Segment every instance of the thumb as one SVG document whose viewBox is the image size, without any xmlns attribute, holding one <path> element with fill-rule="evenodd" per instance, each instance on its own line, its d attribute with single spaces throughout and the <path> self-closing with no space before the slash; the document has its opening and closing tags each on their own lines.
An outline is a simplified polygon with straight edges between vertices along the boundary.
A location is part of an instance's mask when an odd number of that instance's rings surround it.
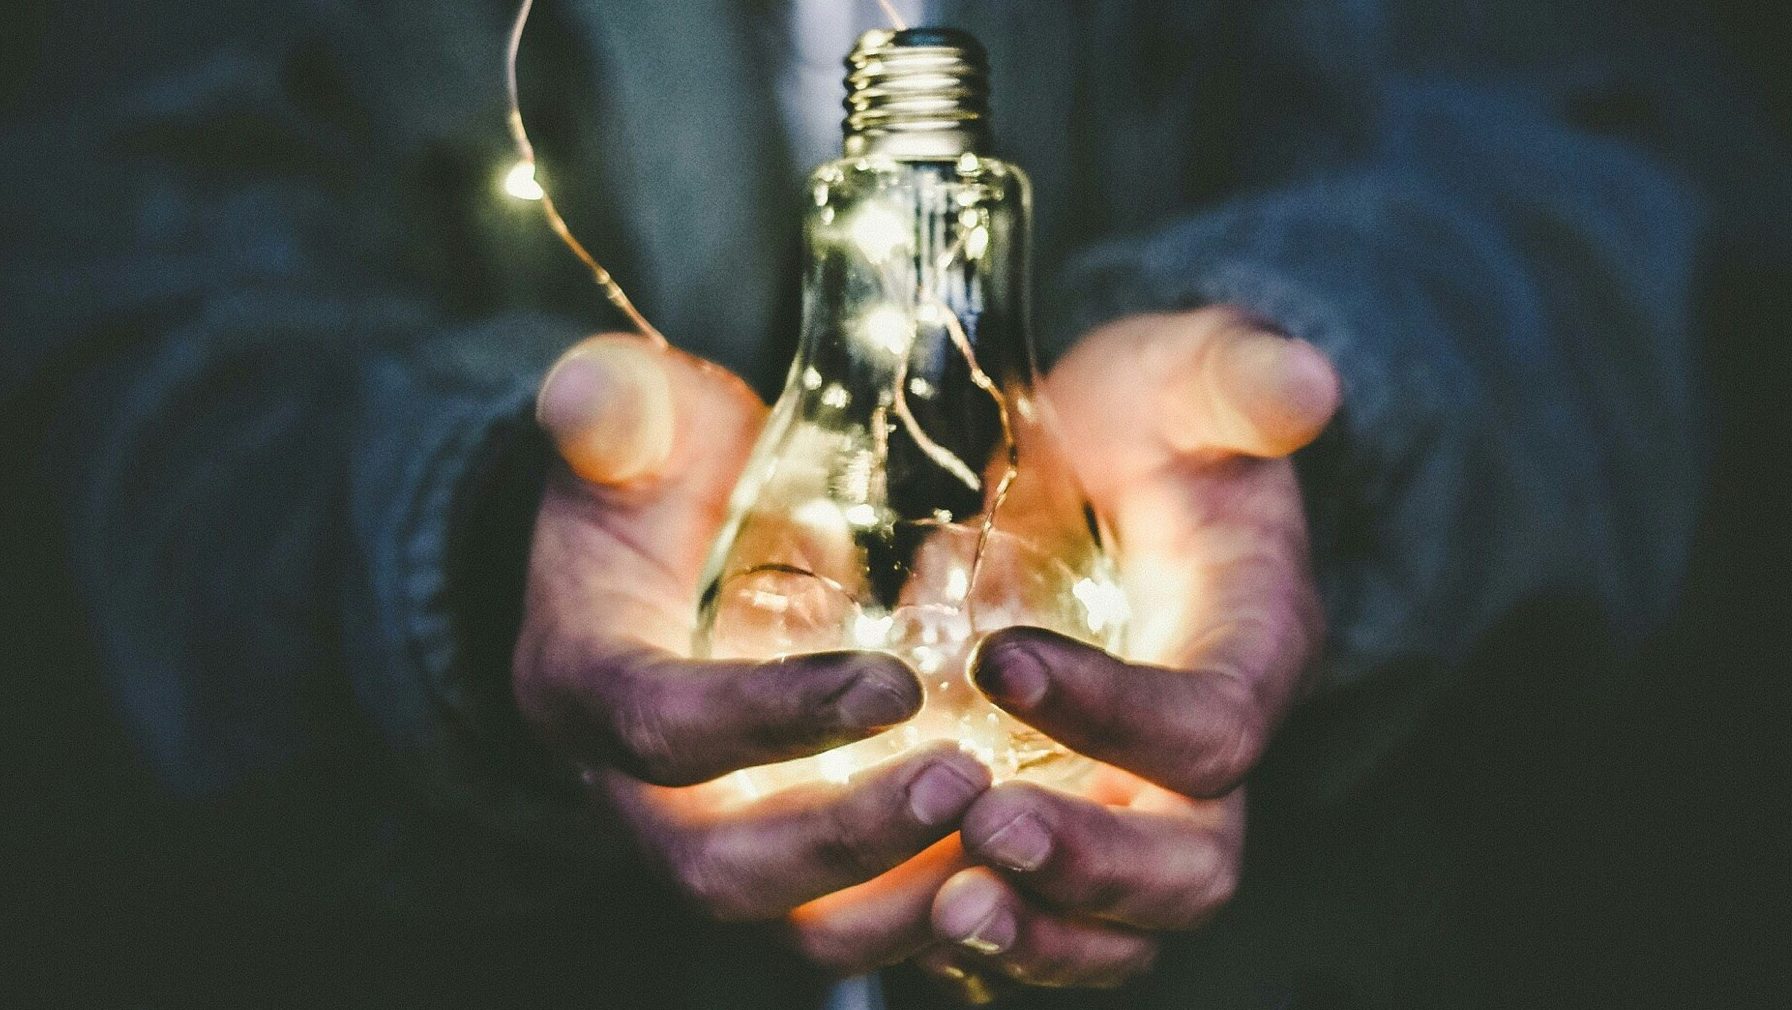
<svg viewBox="0 0 1792 1010">
<path fill-rule="evenodd" d="M 1264 329 L 1239 314 L 1226 311 L 1205 340 L 1194 343 L 1189 356 L 1163 388 L 1159 414 L 1162 433 L 1173 450 L 1186 453 L 1213 451 L 1266 458 L 1287 456 L 1314 440 L 1330 421 L 1340 404 L 1340 380 L 1328 357 L 1312 344 Z"/>
<path fill-rule="evenodd" d="M 648 480 L 662 472 L 671 455 L 676 428 L 672 386 L 661 351 L 629 335 L 600 335 L 586 339 L 564 354 L 547 374 L 537 398 L 536 417 L 574 473 L 584 480 L 600 485 L 619 486 Z"/>
</svg>

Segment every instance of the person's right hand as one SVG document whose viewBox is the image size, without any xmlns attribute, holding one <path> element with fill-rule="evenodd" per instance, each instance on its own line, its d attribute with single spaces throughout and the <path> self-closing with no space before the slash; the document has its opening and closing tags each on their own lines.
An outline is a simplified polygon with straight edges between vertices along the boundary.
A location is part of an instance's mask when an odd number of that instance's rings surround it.
<svg viewBox="0 0 1792 1010">
<path fill-rule="evenodd" d="M 947 837 L 991 780 L 981 763 L 950 747 L 926 749 L 856 775 L 845 785 L 813 785 L 750 800 L 717 779 L 737 769 L 809 755 L 877 732 L 914 715 L 923 698 L 918 680 L 898 659 L 876 653 L 828 653 L 767 662 L 690 660 L 702 564 L 766 411 L 755 395 L 726 370 L 628 335 L 589 338 L 565 354 L 542 385 L 537 415 L 565 460 L 548 479 L 534 534 L 523 623 L 513 660 L 513 690 L 521 712 L 543 740 L 583 771 L 591 796 L 636 842 L 643 856 L 704 914 L 719 920 L 787 920 L 799 948 L 813 951 L 821 941 L 801 935 L 815 915 L 790 915 L 798 906 L 878 877 L 933 845 L 932 861 L 962 859 Z M 925 905 L 860 931 L 844 949 L 838 930 L 827 939 L 829 967 L 847 972 L 901 959 L 929 938 Z"/>
</svg>

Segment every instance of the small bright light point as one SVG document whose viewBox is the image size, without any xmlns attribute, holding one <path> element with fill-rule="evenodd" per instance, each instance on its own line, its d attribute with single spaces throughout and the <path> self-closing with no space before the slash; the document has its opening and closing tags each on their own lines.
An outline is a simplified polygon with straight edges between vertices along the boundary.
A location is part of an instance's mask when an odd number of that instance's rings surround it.
<svg viewBox="0 0 1792 1010">
<path fill-rule="evenodd" d="M 853 215 L 849 228 L 849 235 L 855 246 L 873 262 L 885 262 L 898 250 L 910 247 L 912 243 L 911 228 L 901 217 L 888 208 L 874 204 L 865 207 Z"/>
<path fill-rule="evenodd" d="M 842 385 L 832 384 L 822 393 L 821 400 L 824 406 L 835 409 L 844 409 L 851 401 L 850 395 Z"/>
<path fill-rule="evenodd" d="M 888 615 L 878 618 L 862 613 L 855 617 L 852 632 L 855 644 L 861 648 L 872 649 L 881 648 L 886 644 L 889 632 L 893 625 L 895 619 Z"/>
<path fill-rule="evenodd" d="M 862 503 L 843 510 L 843 514 L 848 521 L 855 526 L 868 528 L 878 524 L 878 513 L 875 507 L 867 503 Z"/>
<path fill-rule="evenodd" d="M 821 373 L 813 367 L 808 367 L 802 372 L 801 379 L 804 388 L 810 391 L 818 390 L 824 382 Z"/>
<path fill-rule="evenodd" d="M 924 378 L 918 376 L 911 378 L 908 387 L 909 393 L 917 398 L 930 399 L 934 397 L 936 390 L 932 383 Z"/>
<path fill-rule="evenodd" d="M 990 239 L 990 233 L 986 227 L 978 226 L 969 232 L 965 241 L 965 253 L 967 258 L 971 260 L 980 260 L 988 250 Z"/>
<path fill-rule="evenodd" d="M 914 335 L 914 324 L 909 314 L 901 309 L 891 305 L 885 305 L 874 309 L 865 316 L 861 325 L 866 339 L 894 354 L 902 355 L 908 351 Z"/>
<path fill-rule="evenodd" d="M 969 590 L 969 579 L 968 574 L 963 568 L 954 568 L 948 574 L 945 589 L 947 599 L 955 602 L 965 600 Z"/>
<path fill-rule="evenodd" d="M 506 194 L 517 199 L 531 201 L 539 201 L 546 195 L 535 177 L 535 166 L 530 161 L 517 161 L 506 173 L 501 184 Z"/>
<path fill-rule="evenodd" d="M 1110 627 L 1117 627 L 1128 619 L 1130 611 L 1124 592 L 1116 585 L 1083 578 L 1073 585 L 1072 593 L 1084 606 L 1087 613 L 1090 631 L 1098 633 Z"/>
<path fill-rule="evenodd" d="M 841 509 L 834 503 L 825 499 L 815 499 L 802 504 L 793 511 L 793 520 L 807 531 L 825 534 L 840 531 L 845 524 Z"/>
</svg>

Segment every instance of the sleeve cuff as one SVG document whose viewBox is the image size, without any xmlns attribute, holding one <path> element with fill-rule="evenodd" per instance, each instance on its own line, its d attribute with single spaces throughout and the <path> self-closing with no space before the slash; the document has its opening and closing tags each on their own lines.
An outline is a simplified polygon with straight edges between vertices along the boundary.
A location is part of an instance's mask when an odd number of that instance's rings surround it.
<svg viewBox="0 0 1792 1010">
<path fill-rule="evenodd" d="M 438 802 L 500 830 L 538 842 L 571 844 L 584 837 L 577 783 L 531 738 L 509 695 L 509 662 L 520 614 L 530 535 L 550 450 L 534 425 L 532 407 L 536 386 L 553 355 L 584 331 L 568 321 L 538 317 L 514 317 L 487 323 L 428 345 L 429 357 L 387 355 L 368 366 L 363 444 L 351 482 L 351 515 L 362 561 L 363 592 L 347 602 L 357 699 Z"/>
</svg>

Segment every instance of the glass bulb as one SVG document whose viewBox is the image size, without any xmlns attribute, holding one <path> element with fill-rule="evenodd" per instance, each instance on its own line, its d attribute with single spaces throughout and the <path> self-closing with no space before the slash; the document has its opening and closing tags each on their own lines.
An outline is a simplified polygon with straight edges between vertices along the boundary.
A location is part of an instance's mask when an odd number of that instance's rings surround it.
<svg viewBox="0 0 1792 1010">
<path fill-rule="evenodd" d="M 926 702 L 917 718 L 879 736 L 814 757 L 740 773 L 752 793 L 819 778 L 835 779 L 929 741 L 951 739 L 989 765 L 996 776 L 1066 777 L 1081 765 L 1066 750 L 988 703 L 966 676 L 974 648 L 988 632 L 1015 625 L 1041 626 L 1105 648 L 1119 648 L 1128 618 L 1094 513 L 1059 449 L 1048 411 L 1035 394 L 1035 367 L 1028 329 L 1027 257 L 1030 220 L 1029 185 L 1020 169 L 976 152 L 982 133 L 981 49 L 959 32 L 871 32 L 854 52 L 849 107 L 875 84 L 880 95 L 905 94 L 924 122 L 888 106 L 849 119 L 848 156 L 813 172 L 806 216 L 803 333 L 790 376 L 736 489 L 705 577 L 695 646 L 699 656 L 757 658 L 842 649 L 880 649 L 904 659 L 922 679 Z M 965 116 L 943 115 L 937 95 L 954 81 Z M 905 71 L 925 78 L 903 91 Z"/>
</svg>

